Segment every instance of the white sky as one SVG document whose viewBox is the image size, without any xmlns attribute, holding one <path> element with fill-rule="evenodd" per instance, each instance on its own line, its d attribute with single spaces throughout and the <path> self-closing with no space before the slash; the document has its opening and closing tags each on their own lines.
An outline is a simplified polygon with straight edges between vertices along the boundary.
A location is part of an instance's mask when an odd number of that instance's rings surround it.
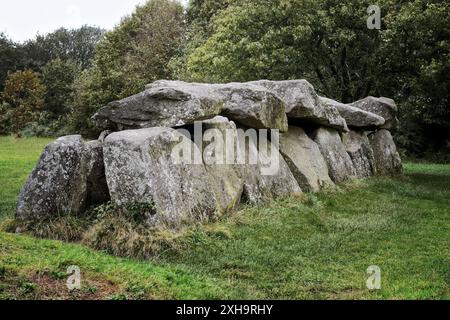
<svg viewBox="0 0 450 320">
<path fill-rule="evenodd" d="M 112 29 L 115 25 L 119 23 L 121 18 L 126 15 L 132 13 L 135 6 L 146 2 L 146 0 L 0 0 L 0 32 L 4 32 L 10 38 L 15 41 L 24 41 L 34 37 L 37 33 L 44 34 L 54 31 L 60 27 L 73 28 L 79 27 L 85 24 L 97 26 L 107 29 Z M 181 2 L 187 3 L 187 0 L 182 0 Z"/>
</svg>

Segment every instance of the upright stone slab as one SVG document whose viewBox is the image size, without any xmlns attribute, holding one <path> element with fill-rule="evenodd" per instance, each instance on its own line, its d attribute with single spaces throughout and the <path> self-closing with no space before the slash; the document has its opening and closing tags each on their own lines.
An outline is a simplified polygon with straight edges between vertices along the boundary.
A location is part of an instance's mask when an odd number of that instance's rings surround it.
<svg viewBox="0 0 450 320">
<path fill-rule="evenodd" d="M 288 133 L 281 135 L 281 139 L 280 150 L 290 169 L 303 191 L 319 191 L 321 187 L 328 185 L 333 185 L 333 183 L 329 176 L 328 167 L 326 162 L 320 151 L 319 146 L 312 140 L 308 136 L 302 128 L 291 126 L 290 125 Z"/>
<path fill-rule="evenodd" d="M 213 182 L 216 186 L 218 191 L 218 201 L 223 211 L 229 211 L 236 208 L 240 202 L 244 186 L 244 180 L 234 162 L 227 163 L 227 153 L 234 152 L 234 142 L 236 138 L 237 131 L 235 123 L 222 116 L 217 117 L 202 122 L 202 126 L 204 131 L 204 136 L 210 143 L 203 142 L 203 159 L 206 169 L 211 176 Z M 231 150 L 228 150 L 227 146 L 231 146 Z"/>
<path fill-rule="evenodd" d="M 347 152 L 352 160 L 355 170 L 356 176 L 359 178 L 364 178 L 372 176 L 376 174 L 376 170 L 375 161 L 372 149 L 370 143 L 366 134 L 364 131 L 351 131 L 343 135 L 343 142 L 345 146 Z"/>
<path fill-rule="evenodd" d="M 261 80 L 250 82 L 250 83 L 262 86 L 272 91 L 282 99 L 285 104 L 288 118 L 298 119 L 333 128 L 340 131 L 348 131 L 347 125 L 344 119 L 342 118 L 337 109 L 331 106 L 326 108 L 310 83 L 305 80 L 295 80 L 277 81 Z"/>
<path fill-rule="evenodd" d="M 341 182 L 356 176 L 354 165 L 342 142 L 340 135 L 336 130 L 328 128 L 322 127 L 313 132 L 314 140 L 317 143 L 328 166 L 329 174 L 332 180 L 336 183 Z"/>
<path fill-rule="evenodd" d="M 278 150 L 276 150 L 274 145 L 268 143 L 267 148 L 267 152 L 262 152 L 259 148 L 259 174 L 254 175 L 257 177 L 259 188 L 264 190 L 273 199 L 294 196 L 301 194 L 302 192 L 301 188 L 291 171 L 288 165 Z M 271 165 L 274 171 L 268 170 Z M 261 168 L 267 168 L 262 172 Z M 274 161 L 274 156 L 278 159 Z"/>
<path fill-rule="evenodd" d="M 31 219 L 48 217 L 67 214 L 76 215 L 82 214 L 88 205 L 107 198 L 107 194 L 102 194 L 104 185 L 101 179 L 101 156 L 92 144 L 86 145 L 79 135 L 62 137 L 47 145 L 36 166 L 28 178 L 20 193 L 17 206 L 16 217 L 20 219 Z"/>
<path fill-rule="evenodd" d="M 197 147 L 183 135 L 170 128 L 155 127 L 146 129 L 121 131 L 110 134 L 104 141 L 104 156 L 106 177 L 108 184 L 112 201 L 120 205 L 125 205 L 132 203 L 154 204 L 156 211 L 147 213 L 147 223 L 151 226 L 160 226 L 177 227 L 184 223 L 192 223 L 198 221 L 205 221 L 215 215 L 219 209 L 214 188 L 211 182 L 211 178 L 203 164 L 195 164 L 186 156 L 187 161 L 183 161 L 183 158 L 176 158 L 181 154 L 173 149 L 180 147 L 178 150 L 198 152 Z"/>
<path fill-rule="evenodd" d="M 393 130 L 398 127 L 399 121 L 397 117 L 398 109 L 394 100 L 387 98 L 383 97 L 377 98 L 370 96 L 353 103 L 350 105 L 358 108 L 378 115 L 385 119 L 385 123 L 380 127 L 389 130 Z"/>
<path fill-rule="evenodd" d="M 255 141 L 249 140 L 244 148 L 241 144 L 239 152 L 244 152 L 245 148 L 246 165 L 240 166 L 242 176 L 244 179 L 244 192 L 243 196 L 245 202 L 253 204 L 260 204 L 268 202 L 276 198 L 294 196 L 302 193 L 301 188 L 286 162 L 279 152 L 271 144 L 267 144 L 267 151 L 258 150 L 258 147 Z M 256 159 L 256 165 L 252 159 Z"/>
<path fill-rule="evenodd" d="M 214 144 L 211 144 L 203 150 L 205 164 L 207 169 L 218 183 L 222 186 L 223 195 L 232 194 L 234 199 L 240 190 L 243 195 L 242 201 L 255 204 L 264 203 L 279 197 L 287 197 L 301 193 L 301 189 L 289 169 L 286 163 L 279 153 L 277 149 L 273 149 L 269 141 L 267 144 L 267 152 L 258 149 L 258 139 L 250 139 L 245 137 L 247 129 L 239 128 L 231 121 L 224 117 L 220 116 L 210 120 L 207 120 L 202 123 L 206 138 L 210 140 L 215 134 L 207 129 L 218 129 L 228 144 L 228 149 L 224 150 L 224 161 L 228 164 L 220 165 L 207 164 L 207 158 L 213 153 L 217 153 Z M 258 138 L 258 131 L 251 129 L 255 135 Z"/>
<path fill-rule="evenodd" d="M 369 139 L 373 152 L 375 161 L 375 165 L 378 173 L 386 175 L 393 174 L 398 174 L 402 172 L 402 164 L 401 159 L 391 134 L 388 130 L 382 129 L 369 135 Z"/>
</svg>

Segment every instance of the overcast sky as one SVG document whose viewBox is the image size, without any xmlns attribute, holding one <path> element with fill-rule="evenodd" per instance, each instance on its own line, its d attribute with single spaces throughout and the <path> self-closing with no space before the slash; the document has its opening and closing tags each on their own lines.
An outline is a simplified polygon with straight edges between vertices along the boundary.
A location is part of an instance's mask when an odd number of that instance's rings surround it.
<svg viewBox="0 0 450 320">
<path fill-rule="evenodd" d="M 93 25 L 108 29 L 112 29 L 116 24 L 120 22 L 121 17 L 131 13 L 137 4 L 141 4 L 146 2 L 146 0 L 0 0 L 0 32 L 4 32 L 12 39 L 16 41 L 23 41 L 34 37 L 37 33 L 44 34 L 55 30 L 60 27 L 73 28 L 79 27 L 85 24 Z"/>
</svg>

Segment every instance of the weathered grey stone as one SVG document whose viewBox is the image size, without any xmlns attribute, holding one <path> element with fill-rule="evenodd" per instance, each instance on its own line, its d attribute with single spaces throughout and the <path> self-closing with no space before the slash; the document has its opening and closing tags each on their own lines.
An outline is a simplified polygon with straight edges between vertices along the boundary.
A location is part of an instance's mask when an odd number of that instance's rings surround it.
<svg viewBox="0 0 450 320">
<path fill-rule="evenodd" d="M 227 163 L 226 157 L 228 152 L 235 150 L 234 146 L 234 142 L 236 138 L 237 130 L 235 123 L 226 118 L 221 116 L 216 117 L 202 122 L 202 125 L 205 132 L 204 136 L 211 140 L 211 144 L 203 142 L 203 159 L 206 169 L 212 178 L 212 182 L 216 185 L 217 194 L 217 199 L 222 209 L 222 212 L 229 211 L 235 208 L 239 205 L 243 191 L 244 185 L 244 181 L 237 166 L 233 163 Z M 233 150 L 228 150 L 227 146 L 228 142 Z"/>
<path fill-rule="evenodd" d="M 328 98 L 321 97 L 322 102 L 324 103 L 327 108 L 333 107 L 337 109 L 341 116 L 345 119 L 348 126 L 358 128 L 375 128 L 383 126 L 385 123 L 385 119 L 371 112 L 366 111 L 350 105 L 344 104 Z"/>
<path fill-rule="evenodd" d="M 333 105 L 326 108 L 310 83 L 305 80 L 295 80 L 277 81 L 262 80 L 249 83 L 262 86 L 272 91 L 282 99 L 285 104 L 288 118 L 304 120 L 310 122 L 337 129 L 340 131 L 348 131 L 347 124 Z"/>
<path fill-rule="evenodd" d="M 314 141 L 317 143 L 328 166 L 329 175 L 334 182 L 337 183 L 344 181 L 356 175 L 352 160 L 346 151 L 339 134 L 336 130 L 329 128 L 322 127 L 313 132 Z"/>
<path fill-rule="evenodd" d="M 245 129 L 239 128 L 231 121 L 224 117 L 219 116 L 211 120 L 207 120 L 203 122 L 203 128 L 205 131 L 212 128 L 219 129 L 228 144 L 228 148 L 224 147 L 224 154 L 232 156 L 228 158 L 223 157 L 223 162 L 230 163 L 223 165 L 208 165 L 206 157 L 209 157 L 211 150 L 204 149 L 204 158 L 206 167 L 213 177 L 214 180 L 227 188 L 221 188 L 223 194 L 225 195 L 230 193 L 235 197 L 239 191 L 243 194 L 244 201 L 249 203 L 258 204 L 270 201 L 275 198 L 292 196 L 301 193 L 301 189 L 289 169 L 286 163 L 277 150 L 272 148 L 269 141 L 267 145 L 267 152 L 258 151 L 258 141 L 252 139 L 244 138 L 245 133 Z M 243 138 L 239 140 L 238 135 Z M 255 135 L 258 133 L 254 131 Z"/>
<path fill-rule="evenodd" d="M 275 146 L 269 143 L 267 147 L 268 148 L 267 153 L 259 151 L 259 167 L 260 175 L 255 175 L 257 178 L 257 185 L 260 190 L 263 190 L 262 194 L 266 193 L 273 199 L 283 197 L 295 196 L 302 193 L 302 191 L 297 181 L 291 171 L 288 165 L 278 150 L 275 150 Z M 278 159 L 278 167 L 273 173 L 261 174 L 261 167 L 268 168 L 272 163 L 273 159 L 271 155 L 272 151 Z M 247 182 L 252 180 L 250 178 Z M 247 194 L 251 194 L 248 191 Z"/>
<path fill-rule="evenodd" d="M 280 136 L 280 150 L 290 169 L 303 191 L 318 191 L 322 187 L 329 185 L 333 185 L 333 183 L 329 176 L 327 163 L 323 157 L 317 144 L 307 136 L 304 130 L 298 127 L 290 126 L 288 132 Z"/>
<path fill-rule="evenodd" d="M 272 144 L 267 144 L 267 152 L 262 152 L 258 147 L 255 141 L 249 140 L 245 147 L 246 164 L 240 167 L 242 176 L 244 177 L 244 192 L 243 197 L 245 202 L 253 204 L 260 204 L 268 202 L 276 198 L 293 196 L 303 193 L 299 185 L 285 160 Z M 273 167 L 278 161 L 278 167 L 271 173 Z M 240 152 L 244 152 L 242 144 L 240 146 Z M 253 165 L 254 161 L 249 159 L 256 159 L 257 163 Z"/>
<path fill-rule="evenodd" d="M 156 84 L 142 92 L 119 101 L 112 102 L 98 111 L 92 118 L 97 127 L 104 129 L 118 130 L 144 128 L 160 126 L 165 127 L 172 127 L 181 126 L 216 116 L 222 109 L 222 103 L 203 86 L 190 85 L 192 86 L 170 85 L 170 82 L 161 82 L 160 86 Z"/>
<path fill-rule="evenodd" d="M 181 145 L 183 150 L 191 150 L 199 153 L 198 147 L 185 136 L 170 128 L 155 127 L 146 129 L 121 131 L 113 133 L 106 138 L 104 144 L 104 157 L 106 177 L 108 184 L 112 201 L 120 205 L 125 205 L 129 203 L 140 203 L 155 204 L 156 211 L 147 213 L 147 223 L 151 226 L 164 226 L 176 227 L 184 223 L 207 220 L 215 215 L 219 209 L 213 184 L 211 182 L 211 178 L 204 165 L 176 160 L 174 148 Z"/>
<path fill-rule="evenodd" d="M 100 128 L 118 130 L 144 128 L 160 126 L 165 127 L 177 127 L 212 118 L 221 113 L 242 124 L 256 128 L 278 129 L 282 131 L 287 130 L 287 120 L 284 110 L 284 104 L 277 96 L 262 87 L 240 83 L 218 84 L 189 83 L 178 81 L 172 81 L 160 80 L 146 86 L 146 90 L 140 93 L 122 100 L 113 102 L 99 110 L 93 117 L 93 121 Z"/>
<path fill-rule="evenodd" d="M 97 140 L 101 143 L 103 143 L 107 136 L 113 132 L 109 130 L 104 130 L 106 131 L 102 131 Z"/>
<path fill-rule="evenodd" d="M 359 178 L 363 178 L 373 176 L 376 172 L 375 161 L 372 149 L 370 143 L 366 134 L 364 131 L 350 131 L 349 133 L 343 134 L 343 142 L 346 148 L 346 150 L 352 160 L 355 170 L 356 176 Z"/>
<path fill-rule="evenodd" d="M 224 85 L 216 85 L 218 94 L 223 102 L 223 107 L 222 114 L 235 121 L 252 128 L 259 129 L 277 129 L 282 132 L 286 132 L 288 128 L 288 122 L 285 110 L 285 104 L 275 94 L 260 86 L 242 83 L 231 83 Z"/>
<path fill-rule="evenodd" d="M 17 206 L 16 217 L 19 219 L 31 219 L 62 214 L 73 214 L 77 215 L 83 212 L 87 204 L 87 174 L 89 166 L 86 155 L 86 147 L 80 135 L 62 137 L 47 145 L 36 166 L 28 178 L 20 193 Z"/>
<path fill-rule="evenodd" d="M 387 98 L 381 97 L 377 98 L 370 96 L 353 103 L 350 105 L 358 108 L 378 115 L 385 119 L 385 124 L 381 126 L 381 128 L 388 129 L 395 129 L 398 127 L 399 121 L 397 117 L 398 109 L 396 105 L 394 100 Z"/>
<path fill-rule="evenodd" d="M 388 130 L 382 129 L 374 133 L 369 135 L 369 139 L 374 155 L 375 163 L 378 174 L 398 174 L 402 172 L 402 164 L 401 159 L 391 134 Z"/>
</svg>

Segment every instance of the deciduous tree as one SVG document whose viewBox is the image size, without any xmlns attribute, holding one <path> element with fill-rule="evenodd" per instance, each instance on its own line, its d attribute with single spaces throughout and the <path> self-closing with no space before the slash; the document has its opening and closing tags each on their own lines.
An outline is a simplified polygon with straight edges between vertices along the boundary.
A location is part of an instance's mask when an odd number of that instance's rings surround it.
<svg viewBox="0 0 450 320">
<path fill-rule="evenodd" d="M 36 117 L 44 105 L 45 87 L 37 74 L 30 70 L 25 70 L 13 73 L 8 76 L 6 80 L 4 89 L 1 95 L 1 97 L 6 107 L 6 112 L 10 112 L 11 131 L 19 136 L 21 129 L 23 129 L 27 123 L 31 122 L 36 119 Z"/>
</svg>

